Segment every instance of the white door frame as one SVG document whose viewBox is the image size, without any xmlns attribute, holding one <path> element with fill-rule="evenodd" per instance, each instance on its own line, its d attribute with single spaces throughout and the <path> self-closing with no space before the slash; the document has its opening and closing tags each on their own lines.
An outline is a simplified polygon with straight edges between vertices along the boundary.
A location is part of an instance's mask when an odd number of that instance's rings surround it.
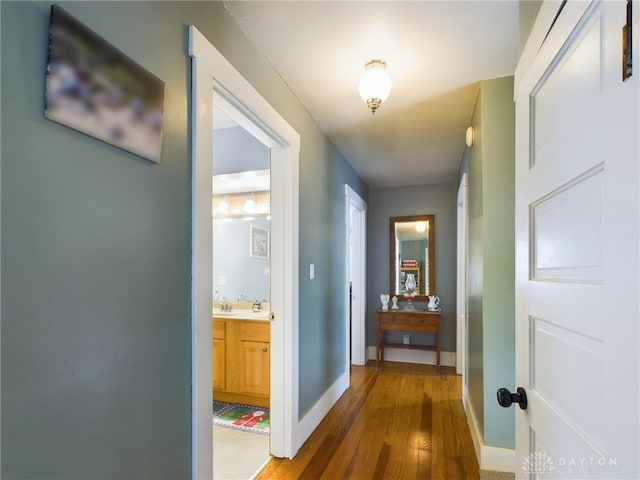
<svg viewBox="0 0 640 480">
<path fill-rule="evenodd" d="M 367 360 L 365 310 L 366 288 L 366 211 L 367 207 L 366 203 L 349 185 L 345 184 L 345 220 L 346 224 L 345 255 L 345 268 L 346 278 L 345 283 L 346 299 L 345 303 L 346 309 L 346 338 L 349 339 L 349 333 L 351 333 L 351 345 L 346 341 L 346 371 L 349 372 L 350 363 L 349 346 L 351 347 L 351 363 L 357 365 L 365 365 Z M 356 300 L 352 313 L 351 322 L 349 316 L 349 292 L 348 285 L 351 280 L 353 296 Z M 351 218 L 351 208 L 358 212 L 356 220 Z M 352 235 L 353 231 L 357 232 L 357 238 Z M 352 251 L 358 253 L 352 256 Z M 351 323 L 351 332 L 348 329 Z"/>
<path fill-rule="evenodd" d="M 467 256 L 467 224 L 468 218 L 467 211 L 468 207 L 467 194 L 467 180 L 468 174 L 464 173 L 461 177 L 458 190 L 457 211 L 457 321 L 456 344 L 456 373 L 463 376 L 463 386 L 466 386 L 466 358 L 467 333 L 468 327 L 466 301 L 466 292 L 467 270 L 466 266 Z"/>
<path fill-rule="evenodd" d="M 211 368 L 212 247 L 211 221 L 213 116 L 214 104 L 226 106 L 225 110 L 239 114 L 239 123 L 271 148 L 272 189 L 271 198 L 272 219 L 271 228 L 271 307 L 276 319 L 271 325 L 271 454 L 280 457 L 293 457 L 301 443 L 297 437 L 298 427 L 298 226 L 299 157 L 300 136 L 254 88 L 194 26 L 189 26 L 189 54 L 192 60 L 192 315 L 192 478 L 197 479 L 212 479 Z"/>
</svg>

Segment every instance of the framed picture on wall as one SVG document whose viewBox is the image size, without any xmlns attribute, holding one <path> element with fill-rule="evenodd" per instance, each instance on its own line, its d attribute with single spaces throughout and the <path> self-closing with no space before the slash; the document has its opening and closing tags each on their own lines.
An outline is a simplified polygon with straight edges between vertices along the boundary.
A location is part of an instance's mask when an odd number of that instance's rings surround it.
<svg viewBox="0 0 640 480">
<path fill-rule="evenodd" d="M 51 8 L 49 32 L 49 45 L 45 87 L 45 105 L 44 114 L 46 118 L 91 136 L 156 163 L 160 163 L 162 136 L 164 89 L 164 82 L 138 64 L 58 6 L 54 4 Z"/>
<path fill-rule="evenodd" d="M 269 251 L 269 234 L 268 230 L 254 225 L 250 225 L 250 258 L 263 259 L 268 259 Z"/>
</svg>

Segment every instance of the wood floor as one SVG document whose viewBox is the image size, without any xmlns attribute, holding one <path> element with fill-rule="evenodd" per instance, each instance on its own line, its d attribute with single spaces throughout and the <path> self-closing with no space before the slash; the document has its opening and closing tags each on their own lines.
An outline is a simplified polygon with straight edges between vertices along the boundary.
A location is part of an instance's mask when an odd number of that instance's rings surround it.
<svg viewBox="0 0 640 480">
<path fill-rule="evenodd" d="M 470 480 L 479 479 L 479 469 L 461 401 L 461 377 L 456 375 L 453 368 L 443 367 L 440 376 L 433 366 L 386 363 L 379 371 L 372 365 L 352 368 L 351 386 L 341 398 L 292 460 L 273 458 L 256 479 L 277 479 L 328 480 L 349 479 L 368 480 L 399 479 Z"/>
</svg>

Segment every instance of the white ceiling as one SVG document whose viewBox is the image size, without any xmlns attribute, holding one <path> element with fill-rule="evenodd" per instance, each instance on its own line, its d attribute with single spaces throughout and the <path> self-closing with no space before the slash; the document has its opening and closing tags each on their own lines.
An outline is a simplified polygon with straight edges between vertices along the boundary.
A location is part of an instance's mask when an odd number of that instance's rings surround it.
<svg viewBox="0 0 640 480">
<path fill-rule="evenodd" d="M 516 66 L 518 47 L 518 1 L 401 1 L 379 2 L 349 1 L 225 1 L 226 7 L 252 41 L 279 73 L 325 133 L 370 186 L 391 186 L 428 184 L 455 180 L 464 150 L 465 130 L 471 118 L 480 80 L 512 75 Z M 358 95 L 358 83 L 366 62 L 375 58 L 386 60 L 393 85 L 391 95 L 373 117 Z"/>
<path fill-rule="evenodd" d="M 216 195 L 221 195 L 248 192 L 266 192 L 270 191 L 270 169 L 264 170 L 246 171 L 237 173 L 214 175 L 212 177 L 212 188 Z"/>
</svg>

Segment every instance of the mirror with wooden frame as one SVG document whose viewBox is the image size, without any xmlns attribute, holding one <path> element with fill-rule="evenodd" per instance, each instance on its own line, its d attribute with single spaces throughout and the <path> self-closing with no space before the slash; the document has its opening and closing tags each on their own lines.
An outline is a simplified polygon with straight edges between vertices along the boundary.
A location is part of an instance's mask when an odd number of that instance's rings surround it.
<svg viewBox="0 0 640 480">
<path fill-rule="evenodd" d="M 434 215 L 416 215 L 416 216 L 390 217 L 390 289 L 391 295 L 402 296 L 410 296 L 418 300 L 426 300 L 428 295 L 435 295 L 435 226 Z"/>
</svg>

